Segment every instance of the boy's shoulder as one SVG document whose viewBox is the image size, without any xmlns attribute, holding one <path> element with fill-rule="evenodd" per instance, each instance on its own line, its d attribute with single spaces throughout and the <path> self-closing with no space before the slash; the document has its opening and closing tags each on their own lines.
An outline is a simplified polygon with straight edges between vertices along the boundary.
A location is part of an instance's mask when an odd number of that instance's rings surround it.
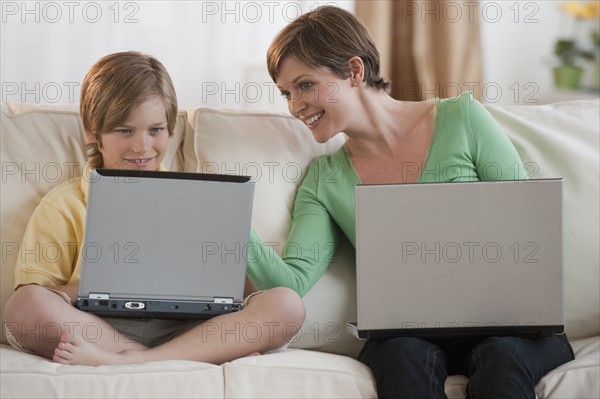
<svg viewBox="0 0 600 399">
<path fill-rule="evenodd" d="M 62 207 L 66 205 L 80 203 L 85 203 L 85 196 L 82 190 L 82 176 L 77 176 L 61 183 L 54 187 L 43 197 L 42 201 L 50 205 L 58 207 Z"/>
</svg>

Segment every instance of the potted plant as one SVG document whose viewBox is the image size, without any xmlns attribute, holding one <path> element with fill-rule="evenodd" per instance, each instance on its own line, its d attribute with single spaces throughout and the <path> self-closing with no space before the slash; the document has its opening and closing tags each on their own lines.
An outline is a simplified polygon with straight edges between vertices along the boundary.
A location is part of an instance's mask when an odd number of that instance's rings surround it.
<svg viewBox="0 0 600 399">
<path fill-rule="evenodd" d="M 593 51 L 589 51 L 580 46 L 576 33 L 566 38 L 560 38 L 555 42 L 554 53 L 560 63 L 553 69 L 555 84 L 559 88 L 575 89 L 579 87 L 583 69 L 579 63 L 579 60 L 592 60 L 596 57 Z M 562 5 L 561 9 L 573 19 L 573 26 L 577 31 L 583 21 L 597 19 L 598 13 L 598 6 L 597 2 L 585 3 L 570 1 Z"/>
<path fill-rule="evenodd" d="M 560 64 L 553 69 L 555 83 L 557 87 L 572 89 L 575 89 L 579 87 L 583 69 L 583 68 L 575 62 L 580 58 L 591 60 L 595 59 L 593 53 L 579 48 L 577 42 L 571 39 L 560 39 L 555 42 L 554 54 L 558 57 Z"/>
<path fill-rule="evenodd" d="M 596 86 L 599 90 L 600 88 L 600 29 L 597 29 L 592 32 L 592 42 L 594 46 L 594 55 L 596 59 Z"/>
</svg>

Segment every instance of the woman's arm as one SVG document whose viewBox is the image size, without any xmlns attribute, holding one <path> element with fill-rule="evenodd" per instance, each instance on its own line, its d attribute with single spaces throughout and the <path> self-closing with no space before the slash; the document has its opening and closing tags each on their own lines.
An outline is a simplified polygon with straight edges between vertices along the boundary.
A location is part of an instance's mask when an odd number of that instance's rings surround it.
<svg viewBox="0 0 600 399">
<path fill-rule="evenodd" d="M 256 232 L 252 230 L 248 256 L 248 274 L 256 286 L 261 289 L 266 289 L 278 286 L 284 286 L 294 290 L 303 297 L 316 282 L 326 271 L 338 246 L 338 227 L 331 217 L 319 196 L 319 191 L 318 168 L 311 167 L 298 191 L 294 204 L 291 228 L 286 242 L 281 249 L 281 257 L 274 249 L 263 242 Z"/>
<path fill-rule="evenodd" d="M 477 174 L 481 180 L 522 180 L 528 178 L 524 165 L 514 145 L 498 123 L 482 104 L 474 100 L 472 100 L 468 108 L 469 109 L 468 116 L 474 161 Z"/>
</svg>

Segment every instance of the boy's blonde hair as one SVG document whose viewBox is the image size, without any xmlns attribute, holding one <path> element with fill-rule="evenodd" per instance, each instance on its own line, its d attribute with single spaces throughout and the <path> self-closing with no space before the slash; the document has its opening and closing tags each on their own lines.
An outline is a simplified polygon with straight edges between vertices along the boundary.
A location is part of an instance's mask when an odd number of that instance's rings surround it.
<svg viewBox="0 0 600 399">
<path fill-rule="evenodd" d="M 120 52 L 107 55 L 96 62 L 90 69 L 83 80 L 80 97 L 80 113 L 85 133 L 94 135 L 97 143 L 87 143 L 87 155 L 92 168 L 103 167 L 103 158 L 98 148 L 102 146 L 102 135 L 112 130 L 127 120 L 132 110 L 145 101 L 157 95 L 163 99 L 167 114 L 167 127 L 170 137 L 173 133 L 177 117 L 178 105 L 174 86 L 167 71 L 161 62 L 151 56 L 137 52 Z"/>
<path fill-rule="evenodd" d="M 370 34 L 363 24 L 349 12 L 335 6 L 322 6 L 297 18 L 280 31 L 270 46 L 267 53 L 267 65 L 268 71 L 273 81 L 277 82 L 280 66 L 284 59 L 291 56 L 301 63 L 315 69 L 327 67 L 340 78 L 345 79 L 351 76 L 350 57 L 359 56 L 363 62 L 365 70 L 364 80 L 368 85 L 388 93 L 391 84 L 380 76 L 380 62 L 379 53 Z"/>
</svg>

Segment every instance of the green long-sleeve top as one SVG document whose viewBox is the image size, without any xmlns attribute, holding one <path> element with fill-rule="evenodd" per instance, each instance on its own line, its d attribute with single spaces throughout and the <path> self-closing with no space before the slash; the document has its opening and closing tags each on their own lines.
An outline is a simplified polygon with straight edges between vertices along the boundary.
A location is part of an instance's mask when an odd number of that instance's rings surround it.
<svg viewBox="0 0 600 399">
<path fill-rule="evenodd" d="M 264 243 L 256 233 L 252 230 L 248 256 L 248 274 L 258 288 L 265 289 L 277 286 L 286 286 L 304 296 L 327 269 L 338 246 L 341 231 L 355 247 L 355 186 L 361 183 L 345 146 L 334 153 L 317 158 L 309 167 L 306 175 L 297 192 L 292 215 L 292 224 L 287 241 L 280 256 Z M 527 179 L 523 164 L 513 144 L 486 109 L 467 92 L 456 98 L 440 100 L 436 98 L 435 129 L 433 139 L 424 165 L 404 165 L 404 173 L 419 173 L 418 182 L 436 182 Z"/>
</svg>

